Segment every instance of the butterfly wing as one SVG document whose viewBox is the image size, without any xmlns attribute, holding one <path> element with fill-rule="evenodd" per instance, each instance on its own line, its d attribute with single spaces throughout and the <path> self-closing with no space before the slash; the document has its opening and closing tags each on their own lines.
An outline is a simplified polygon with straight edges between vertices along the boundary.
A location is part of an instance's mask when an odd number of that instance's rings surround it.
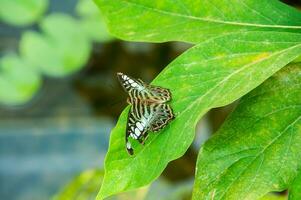
<svg viewBox="0 0 301 200">
<path fill-rule="evenodd" d="M 137 140 L 143 144 L 147 137 L 147 131 L 151 131 L 155 132 L 159 131 L 167 125 L 174 117 L 171 107 L 167 104 L 154 104 L 156 103 L 149 104 L 145 104 L 145 102 L 137 102 L 137 105 L 133 104 L 129 113 L 128 120 L 126 136 L 126 144 L 128 152 L 132 155 L 133 154 L 133 150 L 129 141 L 128 142 L 128 137 L 132 137 L 132 138 Z"/>
<path fill-rule="evenodd" d="M 155 115 L 150 125 L 150 130 L 154 132 L 157 132 L 164 128 L 173 118 L 174 120 L 174 115 L 172 110 L 170 106 L 167 104 L 158 104 L 154 106 L 156 107 L 155 110 L 156 110 Z"/>
<path fill-rule="evenodd" d="M 171 100 L 171 94 L 169 90 L 170 89 L 166 89 L 158 86 L 147 85 L 146 88 L 146 90 L 148 90 L 150 94 L 150 97 L 157 99 L 157 101 L 162 102 L 167 102 Z"/>
<path fill-rule="evenodd" d="M 119 80 L 119 81 L 123 87 L 125 91 L 129 94 L 134 90 L 140 91 L 145 89 L 144 83 L 142 81 L 138 80 L 135 79 L 129 76 L 119 72 L 118 74 L 117 72 L 117 76 Z"/>
<path fill-rule="evenodd" d="M 118 78 L 121 84 L 129 96 L 129 103 L 133 105 L 130 110 L 128 115 L 128 119 L 126 131 L 126 146 L 127 150 L 131 156 L 134 152 L 128 137 L 130 137 L 137 140 L 143 144 L 147 137 L 149 130 L 155 132 L 159 131 L 167 125 L 174 117 L 173 112 L 170 106 L 165 103 L 171 100 L 171 94 L 169 90 L 158 86 L 149 85 L 145 83 L 139 79 L 137 80 L 126 75 L 122 73 L 117 73 Z"/>
<path fill-rule="evenodd" d="M 133 78 L 122 73 L 117 73 L 118 78 L 125 91 L 127 92 L 130 97 L 131 100 L 135 97 L 145 100 L 149 101 L 162 103 L 167 102 L 171 100 L 171 94 L 169 90 L 158 86 L 155 86 L 149 85 L 145 83 L 141 80 L 139 79 L 137 80 Z"/>
<path fill-rule="evenodd" d="M 130 137 L 137 140 L 141 143 L 143 143 L 147 136 L 147 132 L 149 128 L 149 116 L 145 115 L 146 116 L 143 116 L 144 114 L 142 110 L 144 105 L 139 102 L 133 104 L 129 112 L 128 117 L 126 132 L 126 147 L 128 152 L 132 155 L 133 153 L 133 149 L 128 139 Z"/>
</svg>

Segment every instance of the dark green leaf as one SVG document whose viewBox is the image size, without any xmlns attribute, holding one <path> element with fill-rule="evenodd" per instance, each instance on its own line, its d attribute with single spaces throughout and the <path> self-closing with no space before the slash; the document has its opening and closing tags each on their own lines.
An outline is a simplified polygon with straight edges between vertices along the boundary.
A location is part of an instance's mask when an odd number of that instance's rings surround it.
<svg viewBox="0 0 301 200">
<path fill-rule="evenodd" d="M 202 115 L 212 108 L 222 106 L 230 103 L 239 98 L 260 84 L 270 76 L 301 54 L 301 35 L 289 33 L 269 32 L 250 32 L 252 33 L 236 34 L 208 40 L 197 45 L 184 53 L 171 63 L 151 84 L 162 86 L 171 90 L 173 99 L 171 103 L 175 113 L 176 118 L 164 130 L 157 134 L 151 134 L 143 148 L 138 144 L 135 146 L 136 154 L 132 157 L 127 154 L 124 140 L 128 109 L 124 110 L 111 134 L 109 150 L 105 162 L 105 174 L 104 181 L 97 199 L 102 199 L 110 195 L 142 186 L 148 184 L 158 177 L 164 169 L 169 161 L 173 160 L 183 155 L 194 139 L 195 126 Z"/>
<path fill-rule="evenodd" d="M 194 43 L 206 40 L 209 38 L 234 33 L 252 31 L 278 31 L 289 32 L 287 31 L 301 32 L 301 13 L 294 9 L 276 0 L 214 0 L 154 0 L 150 1 L 140 0 L 94 0 L 105 15 L 107 23 L 112 34 L 118 37 L 126 40 L 159 42 L 170 41 L 182 41 Z"/>
<path fill-rule="evenodd" d="M 242 98 L 238 106 L 226 121 L 218 132 L 201 148 L 198 159 L 194 190 L 193 199 L 225 199 L 229 200 L 250 199 L 257 199 L 271 191 L 282 191 L 287 189 L 296 176 L 301 166 L 301 106 L 300 102 L 301 98 L 301 64 L 295 64 L 285 68 L 273 76 L 261 86 L 257 88 L 249 94 Z"/>
</svg>

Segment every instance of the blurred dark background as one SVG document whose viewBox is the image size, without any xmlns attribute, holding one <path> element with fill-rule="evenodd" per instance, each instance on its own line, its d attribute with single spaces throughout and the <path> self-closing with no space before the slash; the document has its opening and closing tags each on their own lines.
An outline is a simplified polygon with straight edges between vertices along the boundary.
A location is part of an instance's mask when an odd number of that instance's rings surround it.
<svg viewBox="0 0 301 200">
<path fill-rule="evenodd" d="M 120 113 L 126 104 L 126 95 L 122 90 L 116 78 L 116 72 L 122 72 L 149 82 L 167 65 L 192 45 L 176 42 L 172 42 L 160 44 L 138 43 L 121 41 L 109 35 L 106 31 L 101 18 L 96 12 L 98 11 L 92 2 L 71 0 L 48 0 L 45 5 L 40 5 L 41 13 L 35 19 L 23 22 L 18 19 L 10 19 L 9 13 L 2 16 L 0 26 L 0 59 L 4 60 L 9 57 L 6 62 L 1 62 L 0 71 L 0 199 L 11 200 L 38 200 L 48 199 L 57 193 L 77 175 L 86 170 L 103 168 L 103 161 L 108 145 L 110 131 L 114 125 Z M 55 13 L 63 13 L 74 20 L 75 30 L 69 31 L 79 37 L 77 32 L 84 32 L 88 48 L 86 57 L 74 64 L 73 59 L 66 56 L 73 51 L 68 49 L 53 57 L 49 54 L 49 61 L 69 58 L 68 63 L 52 72 L 31 65 L 28 60 L 35 64 L 40 61 L 28 55 L 45 56 L 32 52 L 28 52 L 35 43 L 25 39 L 25 33 L 29 31 L 39 34 L 39 37 L 49 39 L 54 37 L 39 25 L 42 20 Z M 149 199 L 168 199 L 168 195 L 161 190 L 172 186 L 179 194 L 175 199 L 182 199 L 189 198 L 197 153 L 200 146 L 221 124 L 234 107 L 235 103 L 226 107 L 211 110 L 198 124 L 195 142 L 183 157 L 169 164 L 162 176 L 152 187 L 154 191 L 158 191 L 159 196 L 150 196 Z M 13 66 L 18 70 L 23 63 L 29 68 L 23 69 L 27 73 L 20 73 L 7 70 L 8 66 Z M 293 1 L 283 1 L 296 7 L 301 7 L 301 2 L 297 0 Z M 60 34 L 64 33 L 64 26 L 54 28 Z M 15 95 L 21 91 L 28 91 L 22 96 Z M 48 60 L 43 57 L 41 61 L 47 64 Z M 96 24 L 103 26 L 96 30 Z M 24 90 L 25 86 L 32 89 Z M 176 188 L 183 188 L 181 192 Z M 5 86 L 8 81 L 10 86 Z M 32 74 L 26 74 L 31 70 Z M 36 79 L 34 83 L 32 76 Z"/>
</svg>

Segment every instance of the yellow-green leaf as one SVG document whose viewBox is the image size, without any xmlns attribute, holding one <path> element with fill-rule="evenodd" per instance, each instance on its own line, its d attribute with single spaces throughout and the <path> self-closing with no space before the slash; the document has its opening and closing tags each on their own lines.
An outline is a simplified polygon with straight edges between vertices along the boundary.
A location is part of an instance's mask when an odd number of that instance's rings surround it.
<svg viewBox="0 0 301 200">
<path fill-rule="evenodd" d="M 251 31 L 258 31 L 301 32 L 301 13 L 295 9 L 288 6 L 276 0 L 153 0 L 149 1 L 141 0 L 94 0 L 98 5 L 105 17 L 109 28 L 112 34 L 122 39 L 136 41 L 164 42 L 165 41 L 182 41 L 194 43 L 206 40 L 210 38 L 228 34 Z"/>
<path fill-rule="evenodd" d="M 221 128 L 212 138 L 207 141 L 201 149 L 198 157 L 193 199 L 196 200 L 202 199 L 223 200 L 257 199 L 272 191 L 282 191 L 288 188 L 297 175 L 301 165 L 301 100 L 301 64 L 292 64 L 279 72 L 273 76 L 262 85 L 241 99 L 239 105 L 226 121 Z"/>
<path fill-rule="evenodd" d="M 126 153 L 124 141 L 128 109 L 124 110 L 111 134 L 109 149 L 105 161 L 105 177 L 99 194 L 97 199 L 102 199 L 108 196 L 121 192 L 137 188 L 148 184 L 158 177 L 170 161 L 182 156 L 193 141 L 195 131 L 195 127 L 198 121 L 209 109 L 229 104 L 256 87 L 273 74 L 301 54 L 301 34 L 274 32 L 251 32 L 249 33 L 228 35 L 224 37 L 216 38 L 202 42 L 187 51 L 176 59 L 159 74 L 159 75 L 151 84 L 162 86 L 170 89 L 173 98 L 171 105 L 175 114 L 175 120 L 159 133 L 150 135 L 144 146 L 136 144 L 135 149 L 135 155 L 131 157 Z"/>
</svg>

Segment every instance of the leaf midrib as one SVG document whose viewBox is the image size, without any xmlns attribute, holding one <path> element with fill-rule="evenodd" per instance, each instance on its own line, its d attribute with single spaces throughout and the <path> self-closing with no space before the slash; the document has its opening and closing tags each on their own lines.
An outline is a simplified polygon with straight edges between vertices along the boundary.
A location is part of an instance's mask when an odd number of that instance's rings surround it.
<svg viewBox="0 0 301 200">
<path fill-rule="evenodd" d="M 133 5 L 133 6 L 140 7 L 144 9 L 156 12 L 162 14 L 169 15 L 177 17 L 187 18 L 187 19 L 200 21 L 207 22 L 224 24 L 238 26 L 261 27 L 259 28 L 272 28 L 291 29 L 301 29 L 301 26 L 296 26 L 276 25 L 261 24 L 253 23 L 247 23 L 232 21 L 225 21 L 207 18 L 198 17 L 190 15 L 186 15 L 163 10 L 156 8 L 143 5 L 130 1 L 125 0 L 121 0 L 122 2 Z"/>
</svg>

